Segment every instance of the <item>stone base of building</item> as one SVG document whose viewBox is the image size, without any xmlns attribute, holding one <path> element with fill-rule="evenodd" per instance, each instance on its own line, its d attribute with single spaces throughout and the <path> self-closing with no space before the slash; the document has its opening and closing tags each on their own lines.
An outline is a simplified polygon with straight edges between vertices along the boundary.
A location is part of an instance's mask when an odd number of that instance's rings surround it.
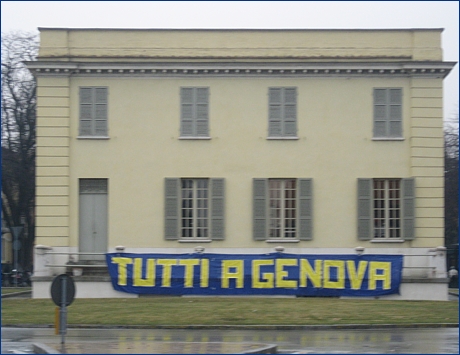
<svg viewBox="0 0 460 355">
<path fill-rule="evenodd" d="M 418 300 L 441 301 L 448 301 L 448 278 L 434 278 L 430 279 L 422 278 L 403 279 L 400 288 L 400 294 L 376 297 L 366 297 L 366 299 L 397 300 Z M 114 290 L 108 276 L 83 276 L 79 277 L 74 277 L 76 292 L 76 298 L 138 298 L 139 295 Z M 32 298 L 36 299 L 51 298 L 50 288 L 54 277 L 33 277 Z M 356 297 L 340 297 L 343 299 L 356 299 Z"/>
</svg>

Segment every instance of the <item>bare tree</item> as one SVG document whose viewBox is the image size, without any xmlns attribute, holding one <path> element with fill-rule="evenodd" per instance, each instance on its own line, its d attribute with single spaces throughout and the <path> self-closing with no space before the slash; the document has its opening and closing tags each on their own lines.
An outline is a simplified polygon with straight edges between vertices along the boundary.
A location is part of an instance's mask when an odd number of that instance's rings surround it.
<svg viewBox="0 0 460 355">
<path fill-rule="evenodd" d="M 2 134 L 1 138 L 2 154 L 2 207 L 3 217 L 8 227 L 24 225 L 24 232 L 21 237 L 21 249 L 19 255 L 19 264 L 28 269 L 32 268 L 32 256 L 34 240 L 34 214 L 35 180 L 36 116 L 36 81 L 23 62 L 35 60 L 38 53 L 38 34 L 17 32 L 2 33 L 1 45 L 2 87 Z"/>
<path fill-rule="evenodd" d="M 458 235 L 459 231 L 458 214 L 458 204 L 459 150 L 459 139 L 458 116 L 453 121 L 445 126 L 444 134 L 445 140 L 445 153 L 444 151 L 445 166 L 445 244 L 448 250 L 448 266 L 454 266 L 458 269 Z"/>
</svg>

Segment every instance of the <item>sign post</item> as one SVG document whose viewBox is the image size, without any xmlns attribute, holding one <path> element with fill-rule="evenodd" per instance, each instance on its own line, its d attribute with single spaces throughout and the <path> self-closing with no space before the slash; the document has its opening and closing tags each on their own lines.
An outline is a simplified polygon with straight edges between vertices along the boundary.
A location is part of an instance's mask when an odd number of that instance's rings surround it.
<svg viewBox="0 0 460 355">
<path fill-rule="evenodd" d="M 65 338 L 67 326 L 67 307 L 73 302 L 75 295 L 75 285 L 72 277 L 66 274 L 62 274 L 55 277 L 52 283 L 51 288 L 51 295 L 53 300 L 56 305 L 60 307 L 59 318 L 59 333 L 61 336 L 61 344 L 65 344 Z"/>
</svg>

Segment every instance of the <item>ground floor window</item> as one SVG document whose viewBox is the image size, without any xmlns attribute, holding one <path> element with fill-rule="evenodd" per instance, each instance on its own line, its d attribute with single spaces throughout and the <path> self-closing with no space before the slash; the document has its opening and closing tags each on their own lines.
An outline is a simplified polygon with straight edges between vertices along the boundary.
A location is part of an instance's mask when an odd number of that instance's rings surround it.
<svg viewBox="0 0 460 355">
<path fill-rule="evenodd" d="M 296 179 L 269 179 L 269 214 L 270 218 L 269 225 L 269 238 L 296 238 Z"/>
<path fill-rule="evenodd" d="M 401 233 L 401 179 L 373 179 L 373 196 L 374 238 L 401 238 Z"/>
<path fill-rule="evenodd" d="M 208 209 L 209 203 L 209 183 L 208 179 L 181 179 L 181 238 L 208 238 L 209 232 L 209 223 L 208 219 L 209 213 Z"/>
</svg>

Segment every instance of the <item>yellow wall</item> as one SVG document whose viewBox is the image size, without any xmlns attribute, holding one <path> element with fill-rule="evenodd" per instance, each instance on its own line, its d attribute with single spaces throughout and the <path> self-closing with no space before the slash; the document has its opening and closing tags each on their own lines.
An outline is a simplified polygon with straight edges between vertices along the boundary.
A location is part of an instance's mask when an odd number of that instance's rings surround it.
<svg viewBox="0 0 460 355">
<path fill-rule="evenodd" d="M 94 30 L 79 29 L 65 30 L 41 29 L 41 43 L 39 55 L 42 59 L 59 57 L 63 60 L 69 60 L 68 56 L 79 57 L 79 60 L 116 60 L 108 57 L 122 57 L 128 61 L 140 61 L 154 58 L 166 57 L 179 60 L 188 57 L 197 60 L 201 58 L 247 58 L 256 57 L 260 59 L 299 58 L 315 60 L 325 60 L 350 59 L 366 61 L 373 57 L 385 58 L 387 60 L 399 60 L 403 58 L 410 60 L 442 60 L 442 52 L 440 46 L 440 35 L 443 29 L 417 30 L 248 30 Z"/>
<path fill-rule="evenodd" d="M 190 247 L 175 241 L 164 241 L 164 177 L 222 177 L 226 179 L 226 241 L 212 241 L 211 248 L 249 248 L 272 247 L 266 243 L 252 241 L 252 178 L 300 177 L 313 178 L 313 240 L 300 242 L 295 246 L 307 248 L 373 247 L 433 247 L 443 245 L 443 192 L 442 79 L 395 76 L 335 76 L 292 78 L 274 77 L 151 77 L 87 75 L 38 78 L 37 243 L 52 246 L 78 246 L 78 178 L 109 178 L 109 249 L 121 244 L 130 248 L 169 248 Z M 194 55 L 250 57 L 260 55 L 271 57 L 284 53 L 295 56 L 352 56 L 356 59 L 372 55 L 377 60 L 406 57 L 412 60 L 441 60 L 440 31 L 329 31 L 279 32 L 259 31 L 240 32 L 134 31 L 73 31 L 42 30 L 40 56 L 44 61 L 58 55 L 82 55 L 81 61 L 88 61 L 90 55 L 102 56 L 91 61 L 112 60 L 103 56 L 145 53 L 153 62 L 157 56 Z M 357 241 L 357 178 L 416 178 L 416 240 L 396 245 Z M 403 141 L 372 141 L 373 87 L 403 87 Z M 210 140 L 179 140 L 180 86 L 206 86 L 210 88 Z M 108 86 L 109 140 L 78 139 L 78 91 L 80 86 Z M 298 140 L 267 140 L 268 114 L 268 88 L 275 86 L 297 86 Z M 195 48 L 183 49 L 193 42 Z"/>
</svg>

